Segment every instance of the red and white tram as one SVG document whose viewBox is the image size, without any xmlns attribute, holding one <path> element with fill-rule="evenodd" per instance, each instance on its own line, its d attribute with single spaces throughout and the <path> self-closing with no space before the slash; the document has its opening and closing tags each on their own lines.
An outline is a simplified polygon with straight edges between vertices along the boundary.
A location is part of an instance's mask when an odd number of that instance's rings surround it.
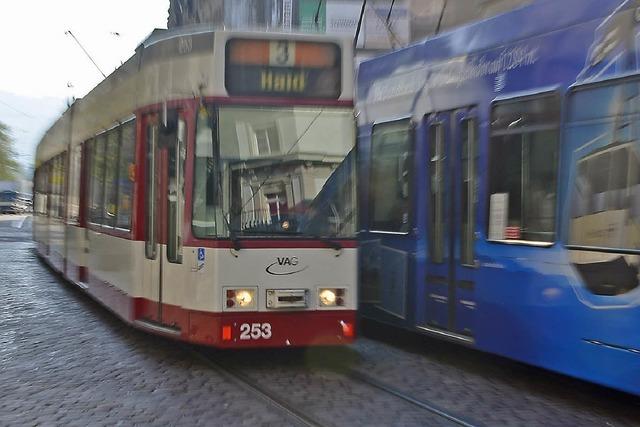
<svg viewBox="0 0 640 427">
<path fill-rule="evenodd" d="M 36 155 L 34 236 L 40 255 L 53 267 L 123 319 L 140 329 L 196 343 L 220 347 L 298 346 L 344 344 L 354 340 L 357 296 L 355 224 L 354 146 L 352 41 L 330 36 L 182 30 L 178 32 L 156 31 L 136 50 L 136 54 L 82 99 L 76 100 L 42 138 Z"/>
</svg>

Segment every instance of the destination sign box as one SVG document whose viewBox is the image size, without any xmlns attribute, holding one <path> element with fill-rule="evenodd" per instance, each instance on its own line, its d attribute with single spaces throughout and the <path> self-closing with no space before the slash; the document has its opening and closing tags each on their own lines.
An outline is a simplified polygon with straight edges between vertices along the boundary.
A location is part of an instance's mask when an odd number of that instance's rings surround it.
<svg viewBox="0 0 640 427">
<path fill-rule="evenodd" d="M 268 96 L 300 98 L 322 98 L 337 99 L 341 93 L 341 54 L 339 46 L 333 43 L 315 42 L 296 42 L 288 40 L 271 40 L 233 39 L 228 41 L 226 48 L 225 84 L 229 95 L 244 96 Z"/>
</svg>

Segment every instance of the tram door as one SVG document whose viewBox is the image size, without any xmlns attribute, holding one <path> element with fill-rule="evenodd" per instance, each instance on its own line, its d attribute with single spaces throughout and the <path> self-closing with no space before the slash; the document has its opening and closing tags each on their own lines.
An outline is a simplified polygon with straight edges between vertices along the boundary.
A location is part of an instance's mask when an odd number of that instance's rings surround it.
<svg viewBox="0 0 640 427">
<path fill-rule="evenodd" d="M 474 242 L 476 231 L 478 128 L 475 109 L 470 108 L 434 114 L 427 118 L 426 126 L 428 150 L 428 188 L 429 194 L 427 206 L 428 242 L 428 253 L 426 269 L 426 308 L 424 329 L 467 341 L 472 341 L 474 326 L 474 314 L 476 307 L 474 294 L 476 265 Z"/>
<path fill-rule="evenodd" d="M 145 239 L 144 293 L 146 297 L 153 301 L 153 307 L 148 307 L 145 311 L 147 320 L 167 324 L 174 323 L 162 306 L 168 304 L 177 305 L 181 286 L 182 260 L 182 232 L 184 209 L 184 172 L 186 152 L 186 125 L 183 112 L 173 111 L 169 118 L 163 122 L 159 115 L 147 115 L 143 123 L 145 143 Z"/>
</svg>

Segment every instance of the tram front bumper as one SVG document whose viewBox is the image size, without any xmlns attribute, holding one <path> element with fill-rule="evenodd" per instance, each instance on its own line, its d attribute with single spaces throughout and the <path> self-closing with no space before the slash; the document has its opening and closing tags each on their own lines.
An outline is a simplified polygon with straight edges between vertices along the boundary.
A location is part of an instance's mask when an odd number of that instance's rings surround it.
<svg viewBox="0 0 640 427">
<path fill-rule="evenodd" d="M 300 347 L 322 345 L 343 345 L 352 343 L 355 337 L 355 328 L 356 314 L 355 310 L 334 310 L 326 311 L 253 312 L 231 313 L 191 313 L 189 324 L 188 340 L 195 343 L 224 348 L 295 347 Z"/>
</svg>

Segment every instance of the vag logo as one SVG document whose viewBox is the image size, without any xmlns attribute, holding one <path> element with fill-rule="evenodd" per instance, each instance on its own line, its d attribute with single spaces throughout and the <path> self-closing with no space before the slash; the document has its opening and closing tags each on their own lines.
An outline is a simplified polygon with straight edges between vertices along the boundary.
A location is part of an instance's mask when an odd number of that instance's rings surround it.
<svg viewBox="0 0 640 427">
<path fill-rule="evenodd" d="M 276 257 L 278 265 L 284 266 L 285 265 L 297 266 L 299 261 L 298 262 L 298 258 L 294 256 L 295 257 Z"/>
<path fill-rule="evenodd" d="M 269 274 L 278 276 L 295 274 L 306 270 L 308 266 L 301 267 L 298 257 L 294 256 L 290 257 L 276 257 L 275 261 L 267 266 L 265 270 Z"/>
</svg>

